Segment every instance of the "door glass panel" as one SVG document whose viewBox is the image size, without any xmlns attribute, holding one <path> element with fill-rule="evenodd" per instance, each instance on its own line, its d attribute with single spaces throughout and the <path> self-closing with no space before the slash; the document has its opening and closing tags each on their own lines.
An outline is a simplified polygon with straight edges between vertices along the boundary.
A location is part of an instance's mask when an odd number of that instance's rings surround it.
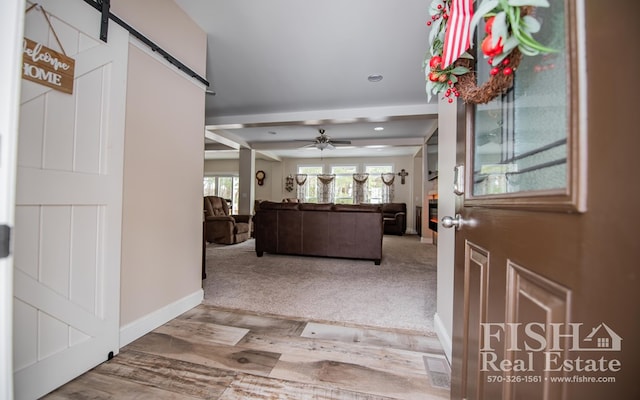
<svg viewBox="0 0 640 400">
<path fill-rule="evenodd" d="M 540 43 L 556 49 L 558 53 L 533 56 L 524 56 L 515 74 L 514 85 L 508 92 L 486 104 L 476 106 L 474 115 L 473 196 L 499 195 L 522 192 L 527 195 L 537 192 L 564 192 L 567 186 L 568 95 L 567 53 L 565 40 L 564 1 L 555 2 L 548 8 L 536 8 L 533 15 L 542 23 L 542 30 L 534 35 Z M 483 84 L 482 79 L 488 79 L 491 67 L 481 53 L 477 51 L 479 86 Z M 484 36 L 484 26 L 480 26 L 476 34 L 481 41 Z"/>
</svg>

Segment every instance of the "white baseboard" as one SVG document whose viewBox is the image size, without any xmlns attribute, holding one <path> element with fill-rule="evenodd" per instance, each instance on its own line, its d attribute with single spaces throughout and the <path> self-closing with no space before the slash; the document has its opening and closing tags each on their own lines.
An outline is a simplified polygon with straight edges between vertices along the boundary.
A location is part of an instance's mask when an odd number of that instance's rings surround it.
<svg viewBox="0 0 640 400">
<path fill-rule="evenodd" d="M 438 314 L 436 313 L 434 317 L 434 328 L 448 360 L 451 365 L 452 353 L 452 340 L 449 334 L 445 328 L 443 323 Z"/>
<path fill-rule="evenodd" d="M 421 237 L 420 240 L 421 243 L 433 244 L 433 238 L 431 237 Z"/>
<path fill-rule="evenodd" d="M 120 328 L 120 348 L 123 347 L 176 317 L 185 312 L 195 307 L 201 303 L 204 297 L 204 292 L 202 288 L 195 292 L 174 302 L 169 304 L 164 307 L 142 317 Z"/>
</svg>

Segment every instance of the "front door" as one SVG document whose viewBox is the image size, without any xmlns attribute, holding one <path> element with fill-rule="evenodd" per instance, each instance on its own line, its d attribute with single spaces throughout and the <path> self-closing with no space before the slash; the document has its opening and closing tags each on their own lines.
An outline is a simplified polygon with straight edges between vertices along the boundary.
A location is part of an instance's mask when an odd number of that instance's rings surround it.
<svg viewBox="0 0 640 400">
<path fill-rule="evenodd" d="M 600 74 L 610 70 L 615 55 L 614 40 L 639 34 L 631 5 L 602 6 L 596 1 L 587 2 L 555 1 L 548 11 L 539 8 L 536 14 L 548 28 L 539 34 L 561 51 L 556 55 L 525 58 L 518 69 L 513 89 L 487 104 L 461 106 L 459 125 L 458 188 L 464 188 L 457 215 L 442 222 L 456 231 L 452 384 L 452 399 L 569 399 L 640 398 L 637 382 L 639 319 L 637 248 L 634 237 L 638 213 L 637 179 L 629 176 L 638 147 L 632 103 L 637 106 L 637 93 L 630 88 L 613 92 Z M 478 76 L 490 76 L 484 62 L 478 63 Z M 637 62 L 636 54 L 624 63 Z"/>
<path fill-rule="evenodd" d="M 107 44 L 99 40 L 100 14 L 83 1 L 39 1 L 47 16 L 37 6 L 25 14 L 25 37 L 76 60 L 72 95 L 23 79 L 21 96 L 16 199 L 14 291 L 14 369 L 15 395 L 17 399 L 38 398 L 117 353 L 119 348 L 119 295 L 124 116 L 128 43 L 128 33 L 114 24 L 109 25 Z"/>
</svg>

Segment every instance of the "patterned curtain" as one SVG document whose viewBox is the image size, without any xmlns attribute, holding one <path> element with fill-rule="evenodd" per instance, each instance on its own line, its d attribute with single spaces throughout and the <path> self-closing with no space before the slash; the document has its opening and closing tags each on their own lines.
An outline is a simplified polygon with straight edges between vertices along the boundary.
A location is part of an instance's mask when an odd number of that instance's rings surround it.
<svg viewBox="0 0 640 400">
<path fill-rule="evenodd" d="M 364 203 L 368 202 L 368 185 L 367 185 L 369 174 L 367 173 L 354 173 L 353 176 L 354 183 L 353 198 L 353 204 L 357 204 Z"/>
<path fill-rule="evenodd" d="M 333 202 L 334 197 L 335 183 L 335 174 L 321 174 L 317 176 L 319 185 L 318 186 L 318 203 L 328 203 Z"/>
<path fill-rule="evenodd" d="M 395 173 L 382 173 L 381 176 L 382 181 L 384 184 L 382 192 L 382 203 L 389 203 L 393 202 L 394 194 L 394 185 Z"/>
<path fill-rule="evenodd" d="M 295 179 L 297 186 L 297 192 L 296 196 L 299 200 L 300 202 L 304 202 L 304 201 L 306 197 L 305 188 L 305 184 L 307 180 L 307 174 L 297 174 L 295 175 Z"/>
</svg>

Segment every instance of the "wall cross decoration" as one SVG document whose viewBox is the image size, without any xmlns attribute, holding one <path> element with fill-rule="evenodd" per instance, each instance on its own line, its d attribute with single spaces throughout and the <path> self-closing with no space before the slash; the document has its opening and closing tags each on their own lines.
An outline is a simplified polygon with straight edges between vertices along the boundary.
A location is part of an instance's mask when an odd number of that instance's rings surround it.
<svg viewBox="0 0 640 400">
<path fill-rule="evenodd" d="M 402 169 L 398 174 L 401 178 L 401 184 L 405 184 L 405 177 L 409 175 L 409 173 L 404 170 L 406 169 Z"/>
</svg>

